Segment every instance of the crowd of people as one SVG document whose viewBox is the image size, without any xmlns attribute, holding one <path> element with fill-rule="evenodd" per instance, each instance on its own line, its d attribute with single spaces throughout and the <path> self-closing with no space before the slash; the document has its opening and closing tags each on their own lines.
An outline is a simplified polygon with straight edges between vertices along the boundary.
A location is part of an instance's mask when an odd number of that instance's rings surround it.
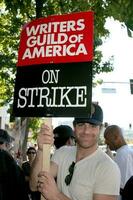
<svg viewBox="0 0 133 200">
<path fill-rule="evenodd" d="M 133 151 L 126 142 L 122 129 L 117 125 L 107 125 L 104 131 L 104 135 L 105 143 L 109 151 L 105 152 L 99 148 L 98 141 L 99 141 L 100 131 L 103 121 L 103 113 L 102 109 L 99 105 L 92 103 L 92 112 L 85 118 L 74 118 L 73 125 L 73 129 L 67 125 L 60 125 L 54 129 L 50 126 L 43 124 L 40 129 L 37 139 L 37 149 L 34 147 L 29 147 L 26 152 L 27 156 L 27 160 L 25 161 L 19 166 L 15 159 L 11 155 L 9 152 L 10 144 L 13 139 L 6 130 L 0 129 L 0 200 L 7 200 L 11 199 L 16 200 L 37 200 L 41 199 L 41 195 L 45 200 L 123 200 L 131 200 L 133 196 L 132 188 L 133 184 Z M 43 144 L 48 144 L 55 147 L 55 152 L 51 155 L 50 168 L 50 172 L 42 171 L 42 164 L 46 161 L 42 159 L 43 149 Z M 111 155 L 111 151 L 116 151 L 115 156 Z"/>
<path fill-rule="evenodd" d="M 36 148 L 32 146 L 28 148 L 26 153 L 27 157 L 27 160 L 23 162 L 22 163 L 21 158 L 19 162 L 20 152 L 19 155 L 17 153 L 16 159 L 11 155 L 12 153 L 10 150 L 11 144 L 14 139 L 14 138 L 10 136 L 6 130 L 0 129 L 0 200 L 7 200 L 11 199 L 16 200 L 40 200 L 40 192 L 38 191 L 32 191 L 29 186 L 30 173 L 32 164 L 35 158 L 37 153 Z M 57 149 L 64 145 L 73 145 L 75 141 L 73 131 L 71 127 L 67 125 L 60 125 L 53 130 L 54 134 L 55 141 L 54 142 L 55 149 Z M 8 188 L 8 193 L 7 191 Z"/>
</svg>

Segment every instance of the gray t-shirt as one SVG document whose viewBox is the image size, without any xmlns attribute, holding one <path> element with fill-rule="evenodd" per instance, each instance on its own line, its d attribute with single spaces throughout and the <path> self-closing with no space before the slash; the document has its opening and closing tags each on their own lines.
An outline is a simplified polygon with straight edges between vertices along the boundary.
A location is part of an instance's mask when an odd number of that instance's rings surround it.
<svg viewBox="0 0 133 200">
<path fill-rule="evenodd" d="M 76 147 L 74 146 L 70 147 L 66 146 L 61 148 L 56 151 L 52 158 L 52 161 L 56 163 L 58 166 L 57 183 L 59 190 L 71 199 L 74 200 L 91 200 L 93 199 L 93 195 L 94 193 L 98 194 L 115 195 L 119 195 L 120 185 L 120 172 L 116 163 L 105 154 L 102 150 L 98 148 L 95 152 L 85 158 L 81 160 L 76 163 L 74 168 L 74 172 L 71 183 L 67 186 L 65 182 L 65 177 L 69 174 L 69 170 L 68 170 L 73 161 L 75 162 L 76 154 Z"/>
</svg>

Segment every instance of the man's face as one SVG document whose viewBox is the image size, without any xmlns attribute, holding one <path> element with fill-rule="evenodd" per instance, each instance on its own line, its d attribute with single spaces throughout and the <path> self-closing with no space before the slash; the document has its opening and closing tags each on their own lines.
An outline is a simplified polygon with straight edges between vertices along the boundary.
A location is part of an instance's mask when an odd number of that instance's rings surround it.
<svg viewBox="0 0 133 200">
<path fill-rule="evenodd" d="M 34 160 L 36 155 L 36 151 L 34 150 L 30 150 L 27 154 L 29 161 L 33 161 Z"/>
<path fill-rule="evenodd" d="M 105 144 L 107 144 L 109 146 L 110 150 L 116 150 L 115 140 L 113 136 L 110 135 L 112 134 L 106 133 L 106 135 L 104 135 L 105 140 Z"/>
<path fill-rule="evenodd" d="M 77 123 L 74 128 L 75 136 L 77 143 L 80 147 L 85 148 L 89 148 L 95 146 L 97 144 L 99 136 L 100 126 L 98 125 L 96 125 L 88 123 Z"/>
</svg>

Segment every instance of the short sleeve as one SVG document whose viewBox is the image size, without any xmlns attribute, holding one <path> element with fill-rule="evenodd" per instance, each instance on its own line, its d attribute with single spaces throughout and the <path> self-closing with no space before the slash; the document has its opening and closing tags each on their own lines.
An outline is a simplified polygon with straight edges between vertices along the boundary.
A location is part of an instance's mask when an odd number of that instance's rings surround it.
<svg viewBox="0 0 133 200">
<path fill-rule="evenodd" d="M 120 171 L 116 163 L 112 162 L 114 161 L 110 162 L 107 161 L 105 162 L 100 163 L 96 171 L 96 180 L 94 188 L 94 193 L 99 194 L 115 195 L 119 195 L 120 185 L 120 179 L 121 179 L 120 175 Z"/>
<path fill-rule="evenodd" d="M 64 146 L 60 148 L 54 151 L 56 152 L 52 155 L 51 160 L 53 162 L 57 164 L 58 166 L 60 162 L 61 164 L 62 159 L 64 158 L 65 152 L 65 147 Z"/>
</svg>

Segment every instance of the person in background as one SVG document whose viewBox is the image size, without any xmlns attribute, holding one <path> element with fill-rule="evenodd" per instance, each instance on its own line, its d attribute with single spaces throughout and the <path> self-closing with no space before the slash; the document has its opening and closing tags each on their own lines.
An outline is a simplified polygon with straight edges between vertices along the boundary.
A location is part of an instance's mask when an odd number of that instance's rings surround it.
<svg viewBox="0 0 133 200">
<path fill-rule="evenodd" d="M 14 142 L 14 138 L 13 137 L 9 135 L 7 131 L 3 129 L 0 129 L 0 149 L 2 149 L 8 151 L 10 150 L 10 147 L 13 140 Z"/>
<path fill-rule="evenodd" d="M 56 148 L 57 149 L 58 149 L 63 146 L 66 145 L 75 145 L 75 142 L 74 133 L 71 127 L 67 125 L 59 125 L 61 126 L 57 126 L 53 131 L 54 135 L 54 144 Z"/>
<path fill-rule="evenodd" d="M 0 200 L 11 200 L 9 199 L 16 200 L 29 200 L 28 195 L 26 191 L 26 188 L 24 175 L 22 170 L 17 164 L 13 157 L 9 154 L 8 150 L 11 142 L 10 137 L 7 131 L 2 129 L 0 129 Z"/>
<path fill-rule="evenodd" d="M 115 154 L 114 160 L 118 165 L 120 169 L 121 175 L 121 181 L 120 190 L 121 196 L 123 191 L 123 190 L 127 181 L 128 181 L 131 176 L 133 176 L 133 149 L 130 148 L 127 144 L 124 138 L 122 129 L 119 126 L 115 125 L 111 125 L 107 127 L 104 133 L 105 143 L 109 146 L 110 150 L 112 150 L 116 151 L 116 156 Z M 132 197 L 133 199 L 133 196 Z"/>
<path fill-rule="evenodd" d="M 133 177 L 132 175 L 126 183 L 123 190 L 122 195 L 122 200 L 132 200 L 133 198 Z"/>
<path fill-rule="evenodd" d="M 39 190 L 45 199 L 50 200 L 112 200 L 116 200 L 119 193 L 120 181 L 120 172 L 117 164 L 98 147 L 98 142 L 100 129 L 103 119 L 103 114 L 102 110 L 100 106 L 92 103 L 91 110 L 91 114 L 88 114 L 88 117 L 84 118 L 75 118 L 73 122 L 74 127 L 74 131 L 76 142 L 76 146 L 65 146 L 58 149 L 55 153 L 51 159 L 50 173 L 45 171 L 40 172 L 42 164 L 42 148 L 43 144 L 48 144 L 53 145 L 54 139 L 52 131 L 52 127 L 46 125 L 42 125 L 40 132 L 38 136 L 38 148 L 37 155 L 34 161 L 32 166 L 30 182 L 30 186 L 32 190 Z M 57 186 L 55 181 L 54 177 L 57 177 Z"/>
<path fill-rule="evenodd" d="M 38 192 L 32 192 L 30 189 L 29 185 L 29 181 L 31 166 L 35 158 L 36 154 L 36 149 L 33 147 L 29 147 L 27 151 L 27 153 L 28 161 L 22 163 L 22 167 L 25 177 L 27 191 L 31 199 L 32 200 L 40 200 L 40 193 Z"/>
</svg>

